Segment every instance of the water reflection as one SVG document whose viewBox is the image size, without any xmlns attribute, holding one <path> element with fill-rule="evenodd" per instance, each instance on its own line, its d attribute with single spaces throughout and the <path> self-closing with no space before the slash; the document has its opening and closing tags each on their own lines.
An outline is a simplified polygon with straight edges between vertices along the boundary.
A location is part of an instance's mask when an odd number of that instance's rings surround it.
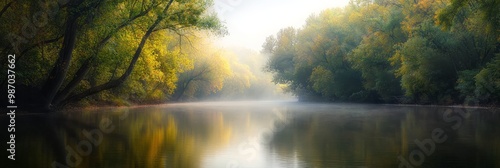
<svg viewBox="0 0 500 168">
<path fill-rule="evenodd" d="M 260 141 L 256 138 L 267 128 L 271 128 L 275 114 L 269 107 L 259 108 L 254 108 L 250 105 L 238 106 L 227 106 L 214 103 L 208 106 L 199 104 L 185 104 L 132 108 L 112 108 L 89 111 L 71 111 L 59 114 L 45 115 L 18 115 L 17 140 L 16 163 L 3 159 L 4 166 L 11 167 L 132 167 L 206 167 L 210 165 L 220 167 L 230 166 L 236 162 L 236 166 L 243 163 L 234 158 L 219 158 L 219 163 L 206 158 L 218 158 L 221 150 L 228 149 L 227 145 L 251 140 L 256 143 L 251 147 L 260 146 Z M 229 147 L 229 149 L 247 150 L 237 145 L 234 147 Z M 255 151 L 248 154 L 244 152 L 241 156 L 256 155 Z M 236 156 L 240 154 L 238 150 L 229 155 Z M 8 118 L 2 117 L 3 122 Z"/>
<path fill-rule="evenodd" d="M 292 102 L 241 102 L 237 103 L 212 103 L 172 104 L 160 106 L 129 108 L 111 108 L 88 111 L 69 111 L 64 113 L 48 115 L 18 115 L 16 122 L 16 161 L 12 162 L 3 157 L 1 166 L 12 167 L 156 167 L 226 167 L 230 168 L 261 167 L 398 167 L 402 162 L 399 156 L 411 167 L 500 167 L 500 125 L 496 124 L 500 119 L 499 113 L 490 110 L 480 109 L 472 111 L 455 108 L 417 107 L 347 104 L 304 104 Z M 442 143 L 433 142 L 436 149 L 427 155 L 425 149 L 431 149 L 432 145 L 424 143 L 424 151 L 415 141 L 430 142 L 437 127 L 448 138 Z M 420 151 L 423 155 L 413 155 L 418 157 L 411 157 L 414 151 Z M 461 111 L 471 115 L 464 117 L 460 116 Z M 2 123 L 6 123 L 6 116 L 1 116 Z"/>
<path fill-rule="evenodd" d="M 278 154 L 286 160 L 293 160 L 298 159 L 304 162 L 300 167 L 417 167 L 500 167 L 500 127 L 497 123 L 500 119 L 498 114 L 489 110 L 427 107 L 404 107 L 363 105 L 365 106 L 344 106 L 344 108 L 317 109 L 314 113 L 302 113 L 296 112 L 287 123 L 280 125 L 270 138 L 269 147 L 270 151 Z M 448 137 L 443 143 L 431 142 L 434 129 L 442 129 L 442 136 Z M 468 117 L 460 119 L 460 111 L 470 115 Z M 415 141 L 419 142 L 424 147 L 419 147 Z M 404 159 L 399 160 L 398 155 Z M 442 117 L 446 113 L 448 117 Z M 419 151 L 424 155 L 418 155 Z"/>
</svg>

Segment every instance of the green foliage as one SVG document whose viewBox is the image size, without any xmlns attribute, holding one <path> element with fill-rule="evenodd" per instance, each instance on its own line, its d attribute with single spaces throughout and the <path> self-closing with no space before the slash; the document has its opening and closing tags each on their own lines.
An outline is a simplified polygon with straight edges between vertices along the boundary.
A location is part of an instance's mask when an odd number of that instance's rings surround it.
<svg viewBox="0 0 500 168">
<path fill-rule="evenodd" d="M 317 66 L 319 67 L 314 68 L 312 73 L 310 77 L 310 80 L 312 84 L 312 88 L 317 92 L 321 93 L 324 97 L 330 98 L 334 97 L 336 92 L 335 91 L 334 87 L 335 85 L 332 72 L 326 69 L 321 66 Z"/>
<path fill-rule="evenodd" d="M 481 19 L 487 23 L 484 28 L 488 31 L 499 33 L 500 29 L 500 1 L 496 0 L 452 0 L 446 7 L 441 9 L 438 13 L 437 18 L 439 24 L 446 28 L 450 28 L 453 24 L 457 24 L 457 22 L 460 22 L 463 16 L 461 13 L 464 9 L 468 9 L 475 13 L 481 14 Z"/>
<path fill-rule="evenodd" d="M 452 88 L 454 82 L 453 78 L 454 72 L 443 53 L 433 47 L 427 39 L 418 36 L 410 39 L 400 46 L 393 58 L 390 59 L 400 62 L 400 67 L 396 73 L 401 79 L 401 86 L 406 90 L 406 95 L 418 101 L 424 102 L 429 101 L 436 102 L 443 92 Z"/>
<path fill-rule="evenodd" d="M 359 25 L 359 29 L 363 32 L 367 34 L 356 48 L 352 50 L 348 58 L 347 58 L 354 68 L 362 73 L 364 89 L 375 92 L 383 102 L 396 102 L 396 98 L 402 93 L 399 79 L 394 75 L 395 67 L 391 66 L 389 59 L 394 53 L 394 45 L 405 41 L 406 37 L 401 28 L 401 22 L 404 18 L 401 9 L 396 8 L 386 5 L 384 6 L 377 4 L 369 4 L 365 7 L 353 12 L 352 12 L 350 21 L 355 25 Z M 379 2 L 383 4 L 385 2 Z"/>
<path fill-rule="evenodd" d="M 311 16 L 307 21 L 307 23 L 302 30 L 296 30 L 292 28 L 283 29 L 277 34 L 277 38 L 269 37 L 264 45 L 263 51 L 271 55 L 267 65 L 267 70 L 274 73 L 274 82 L 282 84 L 288 84 L 291 92 L 299 96 L 299 99 L 315 99 L 338 100 L 344 101 L 349 100 L 351 95 L 362 90 L 361 77 L 360 73 L 352 69 L 351 64 L 345 59 L 349 51 L 358 44 L 361 39 L 357 34 L 356 30 L 350 29 L 350 25 L 340 24 L 348 20 L 348 15 L 344 15 L 343 10 L 332 10 L 322 11 L 318 16 Z"/>
<path fill-rule="evenodd" d="M 274 82 L 279 83 L 288 83 L 293 81 L 294 69 L 295 46 L 296 42 L 296 30 L 290 27 L 281 30 L 277 35 L 277 38 L 272 37 L 268 37 L 266 43 L 263 45 L 268 46 L 267 50 L 265 47 L 264 51 L 271 51 L 270 59 L 266 65 L 266 70 L 271 72 L 275 72 Z"/>
<path fill-rule="evenodd" d="M 305 25 L 290 36 L 283 35 L 289 28 L 281 30 L 277 37 L 269 37 L 263 47 L 263 51 L 270 54 L 267 70 L 274 73 L 274 82 L 288 85 L 290 91 L 301 97 L 317 97 L 321 99 L 340 101 L 363 101 L 396 103 L 449 104 L 465 102 L 478 104 L 498 102 L 498 61 L 492 59 L 500 52 L 498 42 L 499 38 L 498 25 L 498 2 L 488 1 L 478 1 L 479 5 L 473 5 L 473 1 L 454 0 L 450 2 L 426 0 L 417 1 L 403 0 L 387 0 L 375 1 L 353 0 L 344 9 L 329 9 L 308 18 Z M 296 39 L 294 45 L 287 45 L 279 40 L 282 36 L 287 39 Z M 482 31 L 485 26 L 493 29 Z M 442 29 L 442 25 L 450 28 L 446 30 Z"/>
<path fill-rule="evenodd" d="M 86 102 L 101 101 L 116 102 L 123 105 L 127 101 L 143 103 L 165 101 L 174 91 L 177 86 L 178 74 L 187 70 L 192 66 L 192 59 L 175 47 L 179 35 L 188 32 L 214 33 L 218 35 L 225 35 L 226 31 L 223 24 L 213 13 L 209 13 L 209 9 L 214 3 L 210 0 L 176 0 L 168 1 L 146 0 L 141 1 L 133 0 L 125 0 L 113 1 L 104 0 L 68 1 L 69 4 L 59 4 L 63 1 L 38 2 L 26 0 L 7 2 L 1 2 L 0 7 L 5 9 L 0 15 L 0 21 L 5 24 L 0 25 L 0 38 L 7 39 L 14 37 L 22 41 L 17 45 L 11 45 L 9 40 L 0 43 L 0 53 L 16 53 L 18 57 L 16 71 L 19 78 L 17 84 L 40 90 L 41 97 L 47 98 L 48 102 L 42 102 L 44 107 L 49 109 L 53 106 L 57 106 L 87 98 Z M 41 25 L 38 19 L 42 18 L 47 14 L 46 22 Z M 27 23 L 32 29 L 28 30 L 30 34 L 25 33 Z M 29 17 L 22 21 L 18 21 L 24 16 Z M 74 47 L 70 41 L 75 40 Z M 26 102 L 31 104 L 41 102 Z M 40 14 L 43 16 L 31 17 Z M 5 84 L 3 79 L 0 84 Z"/>
<path fill-rule="evenodd" d="M 497 104 L 499 103 L 500 95 L 500 56 L 497 56 L 494 60 L 487 64 L 487 66 L 483 69 L 475 76 L 476 83 L 476 88 L 475 93 L 477 97 L 480 101 L 489 102 L 487 103 Z"/>
<path fill-rule="evenodd" d="M 475 91 L 476 89 L 475 82 L 476 84 L 474 77 L 478 74 L 479 70 L 464 70 L 459 73 L 459 77 L 457 81 L 457 85 L 455 88 L 460 92 L 462 100 L 463 99 L 464 99 L 464 103 L 467 104 L 473 104 L 478 103 L 478 101 L 475 95 Z"/>
</svg>

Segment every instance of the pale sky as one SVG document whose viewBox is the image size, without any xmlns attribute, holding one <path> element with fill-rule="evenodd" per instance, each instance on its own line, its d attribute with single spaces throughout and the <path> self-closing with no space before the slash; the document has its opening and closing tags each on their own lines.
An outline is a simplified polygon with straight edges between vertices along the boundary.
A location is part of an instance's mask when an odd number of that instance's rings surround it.
<svg viewBox="0 0 500 168">
<path fill-rule="evenodd" d="M 267 36 L 276 34 L 280 29 L 291 26 L 298 28 L 302 27 L 306 20 L 311 14 L 316 13 L 316 14 L 325 9 L 336 7 L 341 7 L 347 5 L 349 0 L 214 0 L 215 4 L 215 8 L 221 20 L 225 22 L 230 34 L 220 39 L 218 39 L 216 43 L 223 47 L 242 47 L 251 49 L 259 52 Z"/>
</svg>

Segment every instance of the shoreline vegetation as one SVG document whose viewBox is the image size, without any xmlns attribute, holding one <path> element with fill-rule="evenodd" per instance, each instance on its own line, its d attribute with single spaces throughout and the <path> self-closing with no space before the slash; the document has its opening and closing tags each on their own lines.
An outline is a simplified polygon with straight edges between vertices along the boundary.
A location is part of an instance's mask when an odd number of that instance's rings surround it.
<svg viewBox="0 0 500 168">
<path fill-rule="evenodd" d="M 446 1 L 376 0 L 352 0 L 346 7 L 328 9 L 310 16 L 302 28 L 284 28 L 275 35 L 267 37 L 260 53 L 246 49 L 236 48 L 217 48 L 210 39 L 226 35 L 228 31 L 212 9 L 213 4 L 211 0 L 169 1 L 146 0 L 139 4 L 134 1 L 116 1 L 104 3 L 100 0 L 81 0 L 38 3 L 30 0 L 0 2 L 0 31 L 0 38 L 7 40 L 0 42 L 0 67 L 4 72 L 8 67 L 7 55 L 15 54 L 15 104 L 22 108 L 51 112 L 75 107 L 128 106 L 174 102 L 226 99 L 231 100 L 240 98 L 253 99 L 291 97 L 282 92 L 294 95 L 301 101 L 326 102 L 351 102 L 355 103 L 490 106 L 498 106 L 500 102 L 500 1 L 477 2 L 469 0 Z M 1 77 L 0 86 L 6 89 L 9 82 L 7 78 Z M 7 95 L 1 98 L 2 105 L 7 104 Z M 24 22 L 18 22 L 24 16 L 29 19 Z"/>
<path fill-rule="evenodd" d="M 473 106 L 487 106 L 500 104 L 500 1 L 480 2 L 467 0 L 451 1 L 441 1 L 353 0 L 344 8 L 327 9 L 318 14 L 310 16 L 302 28 L 287 27 L 282 29 L 275 35 L 269 36 L 263 46 L 263 52 L 270 56 L 265 70 L 274 74 L 273 82 L 288 85 L 287 90 L 298 96 L 300 100 L 319 101 L 406 104 L 428 104 L 451 105 L 461 104 Z"/>
</svg>

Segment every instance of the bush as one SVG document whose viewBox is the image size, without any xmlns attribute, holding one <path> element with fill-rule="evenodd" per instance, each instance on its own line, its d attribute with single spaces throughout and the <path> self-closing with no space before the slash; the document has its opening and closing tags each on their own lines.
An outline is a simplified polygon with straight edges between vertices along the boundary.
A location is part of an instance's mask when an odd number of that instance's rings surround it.
<svg viewBox="0 0 500 168">
<path fill-rule="evenodd" d="M 467 105 L 474 104 L 478 103 L 478 100 L 475 94 L 476 86 L 475 77 L 479 72 L 479 70 L 466 70 L 459 72 L 459 73 L 457 81 L 457 84 L 455 88 L 459 91 L 460 95 L 460 100 L 461 100 Z"/>
<path fill-rule="evenodd" d="M 479 100 L 480 101 L 484 103 L 498 103 L 498 101 L 500 97 L 500 55 L 497 55 L 497 57 L 489 63 L 488 63 L 486 67 L 479 72 L 474 78 L 475 78 L 475 87 L 476 85 L 475 94 L 476 96 Z"/>
</svg>

